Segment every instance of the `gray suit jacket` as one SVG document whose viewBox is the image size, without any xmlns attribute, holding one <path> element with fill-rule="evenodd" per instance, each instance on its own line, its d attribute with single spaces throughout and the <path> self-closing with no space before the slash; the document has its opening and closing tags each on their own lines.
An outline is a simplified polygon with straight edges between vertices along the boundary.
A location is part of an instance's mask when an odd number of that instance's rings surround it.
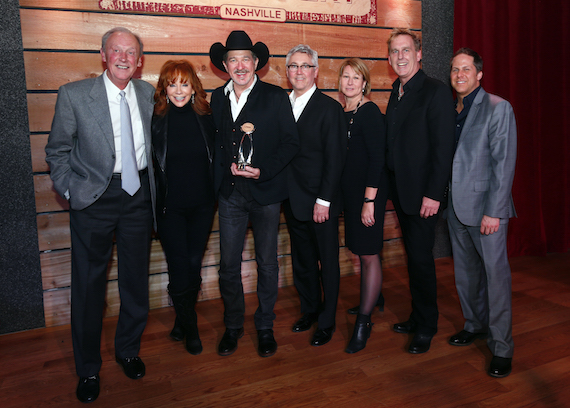
<svg viewBox="0 0 570 408">
<path fill-rule="evenodd" d="M 63 85 L 59 90 L 52 127 L 46 147 L 46 160 L 50 166 L 51 176 L 56 191 L 63 197 L 68 190 L 71 209 L 82 210 L 100 198 L 107 188 L 111 180 L 115 163 L 115 150 L 113 129 L 103 77 L 99 76 Z M 153 208 L 155 204 L 155 188 L 151 149 L 151 121 L 153 110 L 153 101 L 154 87 L 141 80 L 132 79 L 136 94 L 143 127 Z"/>
<path fill-rule="evenodd" d="M 451 197 L 456 215 L 460 222 L 469 226 L 480 226 L 483 215 L 505 219 L 516 216 L 511 193 L 516 161 L 516 122 L 511 104 L 500 97 L 486 93 L 482 87 L 476 96 L 461 133 L 453 161 L 451 185 Z"/>
</svg>

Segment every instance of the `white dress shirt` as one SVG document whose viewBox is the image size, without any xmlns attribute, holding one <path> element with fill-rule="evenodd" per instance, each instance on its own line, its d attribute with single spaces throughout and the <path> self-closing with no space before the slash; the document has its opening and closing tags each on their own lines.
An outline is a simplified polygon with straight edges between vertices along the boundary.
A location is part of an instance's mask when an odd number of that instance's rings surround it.
<svg viewBox="0 0 570 408">
<path fill-rule="evenodd" d="M 233 80 L 230 80 L 224 89 L 224 95 L 229 95 L 233 120 L 235 122 L 241 111 L 245 105 L 247 101 L 249 95 L 252 89 L 257 81 L 257 75 L 255 75 L 251 85 L 247 89 L 243 91 L 238 99 L 235 93 Z"/>
<path fill-rule="evenodd" d="M 144 132 L 135 90 L 131 81 L 124 89 L 125 93 L 125 97 L 128 103 L 131 117 L 134 145 L 138 170 L 144 170 L 147 166 L 147 160 L 145 150 Z M 111 82 L 107 75 L 107 70 L 103 75 L 108 101 L 114 136 L 115 154 L 115 162 L 114 173 L 122 173 L 121 147 L 121 139 L 120 92 L 121 90 Z"/>
</svg>

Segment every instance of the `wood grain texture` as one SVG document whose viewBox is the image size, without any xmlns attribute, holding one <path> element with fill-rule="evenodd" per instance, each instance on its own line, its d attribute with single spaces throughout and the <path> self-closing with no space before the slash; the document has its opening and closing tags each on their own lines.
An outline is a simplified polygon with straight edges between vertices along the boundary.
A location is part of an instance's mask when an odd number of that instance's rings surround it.
<svg viewBox="0 0 570 408">
<path fill-rule="evenodd" d="M 27 89 L 37 91 L 56 91 L 63 84 L 101 75 L 105 68 L 98 53 L 49 52 L 31 51 L 25 51 L 24 56 L 26 67 L 30 74 L 26 76 Z M 230 77 L 226 74 L 221 72 L 211 64 L 209 56 L 188 54 L 176 55 L 168 55 L 146 54 L 144 58 L 143 67 L 136 72 L 135 77 L 145 80 L 155 86 L 158 80 L 161 66 L 167 61 L 185 59 L 192 63 L 205 89 L 210 91 L 224 84 Z M 369 60 L 364 60 L 371 72 L 371 84 L 373 89 L 391 89 L 391 84 L 396 78 L 388 64 L 387 60 Z M 343 60 L 342 58 L 320 58 L 319 63 L 319 76 L 316 84 L 323 89 L 338 89 L 338 70 Z M 271 57 L 267 66 L 258 72 L 260 79 L 287 89 L 291 88 L 287 80 L 284 57 Z M 67 68 L 74 67 L 73 71 Z"/>
<path fill-rule="evenodd" d="M 66 249 L 40 253 L 43 289 L 50 294 L 44 298 L 45 315 L 50 317 L 46 322 L 46 326 L 65 324 L 69 324 L 70 312 L 69 288 L 71 284 L 71 252 L 68 246 Z M 167 264 L 159 239 L 154 239 L 151 244 L 151 254 L 149 272 L 150 308 L 155 309 L 168 305 L 167 283 L 168 284 Z M 215 231 L 211 233 L 202 265 L 202 289 L 199 300 L 220 298 L 218 277 L 219 261 L 219 233 Z M 252 231 L 248 230 L 242 257 L 242 280 L 245 293 L 256 292 L 257 276 Z M 279 283 L 280 287 L 293 285 L 289 236 L 285 224 L 281 224 L 278 245 L 278 257 L 280 268 Z M 384 268 L 405 264 L 405 253 L 400 234 L 394 234 L 392 238 L 386 241 L 381 255 Z M 339 261 L 341 269 L 341 276 L 348 276 L 360 273 L 359 259 L 344 246 L 344 226 L 341 218 L 340 227 L 340 240 L 341 244 Z M 106 317 L 118 314 L 119 296 L 115 283 L 107 288 L 107 302 L 110 306 L 106 310 Z M 107 277 L 109 284 L 117 280 L 118 268 L 116 246 L 113 246 Z M 51 223 L 65 223 L 65 217 L 51 217 Z M 53 243 L 43 242 L 40 247 L 45 247 Z M 61 245 L 68 245 L 70 241 L 62 241 Z M 391 217 L 392 212 L 387 212 L 386 218 Z M 399 226 L 394 229 L 399 232 Z M 67 213 L 55 213 L 59 215 Z"/>
<path fill-rule="evenodd" d="M 421 29 L 421 2 L 416 0 L 381 0 L 377 2 L 377 15 L 378 19 L 377 26 L 390 27 L 407 27 L 415 29 Z M 97 0 L 43 0 L 39 2 L 36 0 L 20 0 L 20 6 L 25 7 L 45 9 L 60 9 L 73 10 L 100 11 Z M 275 24 L 279 27 L 282 24 Z"/>
<path fill-rule="evenodd" d="M 260 358 L 256 353 L 257 341 L 253 317 L 258 302 L 254 294 L 246 295 L 245 335 L 239 342 L 238 350 L 230 357 L 220 357 L 215 350 L 224 331 L 222 302 L 218 299 L 199 302 L 197 306 L 198 324 L 204 350 L 198 357 L 188 354 L 181 343 L 167 339 L 174 320 L 174 308 L 166 307 L 151 311 L 142 340 L 140 355 L 146 365 L 146 377 L 137 381 L 129 380 L 114 360 L 114 336 L 117 317 L 109 317 L 104 319 L 102 340 L 101 392 L 97 406 L 121 408 L 238 407 L 283 408 L 287 407 L 360 408 L 454 408 L 459 407 L 566 408 L 570 399 L 570 350 L 567 345 L 570 334 L 570 253 L 511 259 L 513 290 L 513 334 L 515 349 L 512 374 L 504 379 L 491 378 L 485 373 L 492 356 L 483 339 L 465 348 L 447 345 L 448 338 L 463 327 L 463 319 L 454 283 L 452 258 L 436 260 L 438 276 L 439 328 L 428 353 L 413 356 L 405 351 L 411 336 L 392 332 L 393 324 L 406 318 L 411 310 L 406 267 L 385 268 L 383 290 L 386 300 L 385 312 L 374 311 L 372 333 L 365 349 L 351 356 L 344 351 L 352 332 L 355 317 L 346 314 L 346 309 L 359 303 L 359 276 L 342 277 L 336 320 L 336 331 L 330 343 L 319 348 L 309 344 L 312 331 L 294 334 L 290 328 L 300 315 L 298 295 L 293 287 L 280 288 L 276 306 L 275 335 L 279 347 L 274 357 Z M 69 324 L 0 336 L 0 405 L 4 408 L 35 407 L 80 407 L 75 395 L 76 380 Z"/>
<path fill-rule="evenodd" d="M 236 29 L 236 25 L 243 29 L 243 24 L 231 20 L 196 18 L 107 13 L 80 13 L 72 11 L 21 9 L 23 49 L 36 49 L 79 50 L 92 51 L 101 49 L 101 36 L 107 29 L 118 26 L 123 26 L 136 33 L 143 39 L 145 52 L 207 53 L 211 45 L 217 41 L 224 42 L 231 31 Z M 336 26 L 292 23 L 277 25 L 260 22 L 247 22 L 247 31 L 253 42 L 262 41 L 269 47 L 271 55 L 284 55 L 294 46 L 301 43 L 313 44 L 321 56 L 352 56 L 357 46 L 360 58 L 375 58 L 379 55 L 387 56 L 387 39 L 391 29 L 360 26 Z"/>
</svg>

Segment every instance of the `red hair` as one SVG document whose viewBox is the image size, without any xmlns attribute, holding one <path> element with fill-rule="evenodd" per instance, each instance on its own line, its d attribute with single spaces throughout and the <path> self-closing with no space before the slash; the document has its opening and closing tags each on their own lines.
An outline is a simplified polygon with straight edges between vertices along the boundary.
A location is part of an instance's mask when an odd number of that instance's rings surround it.
<svg viewBox="0 0 570 408">
<path fill-rule="evenodd" d="M 189 83 L 194 91 L 194 101 L 191 106 L 195 112 L 200 115 L 211 114 L 211 109 L 206 99 L 206 93 L 203 88 L 200 80 L 190 62 L 186 60 L 169 60 L 162 66 L 154 97 L 155 102 L 154 113 L 158 116 L 164 116 L 168 112 L 169 106 L 166 100 L 166 89 L 170 84 L 175 83 L 179 78 L 182 83 Z"/>
</svg>

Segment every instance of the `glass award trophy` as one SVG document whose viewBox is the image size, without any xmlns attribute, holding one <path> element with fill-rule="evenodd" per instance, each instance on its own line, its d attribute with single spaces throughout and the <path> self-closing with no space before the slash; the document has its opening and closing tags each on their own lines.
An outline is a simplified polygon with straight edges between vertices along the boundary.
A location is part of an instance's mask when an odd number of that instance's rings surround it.
<svg viewBox="0 0 570 408">
<path fill-rule="evenodd" d="M 239 170 L 244 170 L 246 166 L 251 166 L 252 162 L 253 152 L 253 141 L 252 134 L 255 129 L 254 125 L 248 122 L 241 125 L 241 130 L 243 133 L 239 147 L 238 154 L 238 161 L 237 166 Z"/>
</svg>

